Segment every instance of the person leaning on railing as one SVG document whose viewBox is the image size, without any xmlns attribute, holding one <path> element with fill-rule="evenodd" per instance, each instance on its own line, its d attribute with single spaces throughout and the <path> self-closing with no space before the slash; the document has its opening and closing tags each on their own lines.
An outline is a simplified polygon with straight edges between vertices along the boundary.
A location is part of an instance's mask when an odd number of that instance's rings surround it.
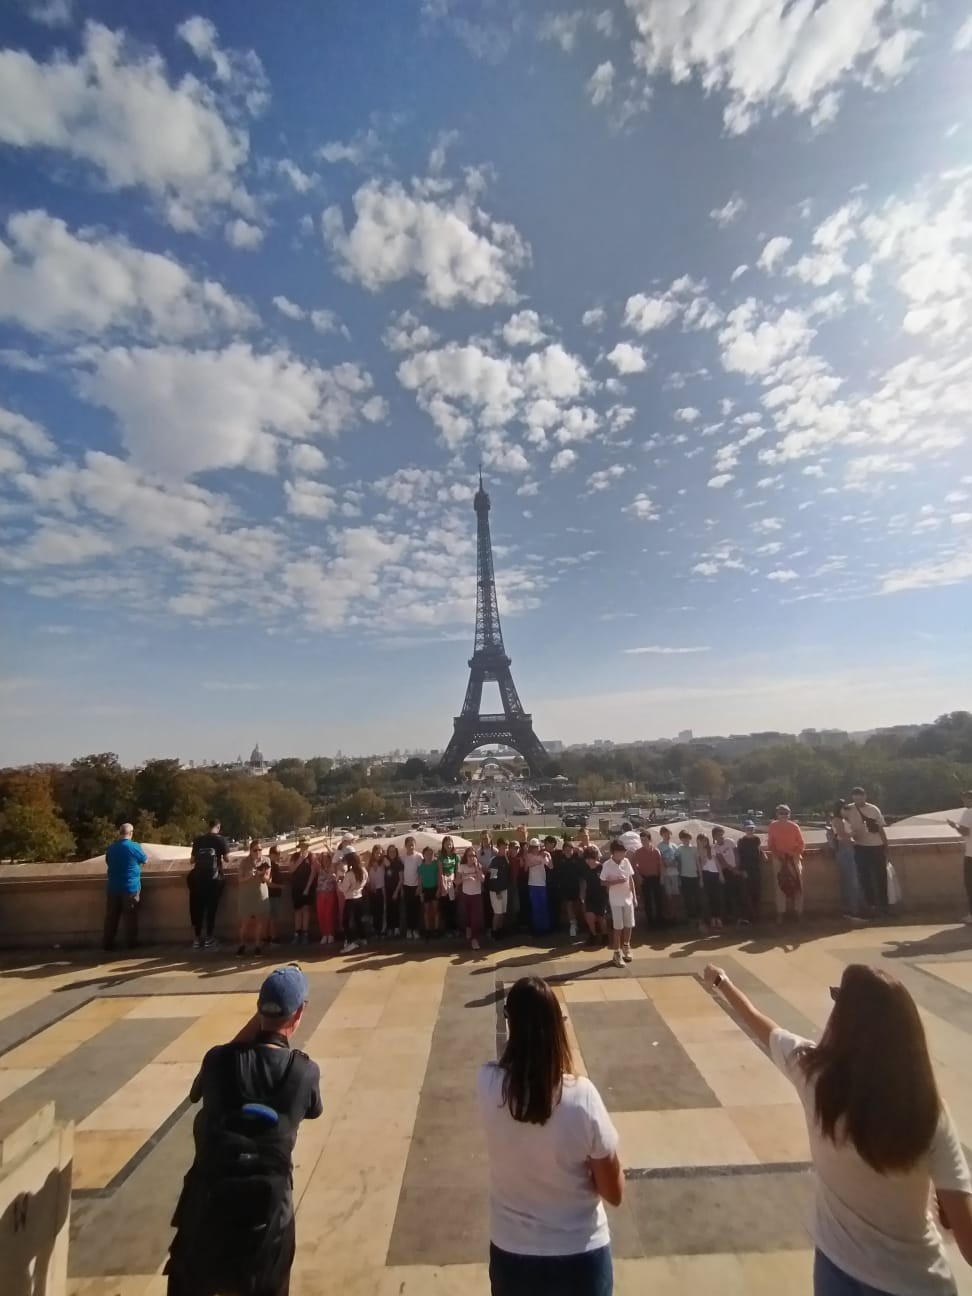
<svg viewBox="0 0 972 1296">
<path fill-rule="evenodd" d="M 818 1044 L 789 1032 L 759 1010 L 719 967 L 705 967 L 704 983 L 719 992 L 796 1089 L 804 1109 L 816 1182 L 810 1232 L 815 1249 L 814 1296 L 955 1296 L 956 1290 L 940 1227 L 950 1228 L 963 1258 L 972 1265 L 972 1180 L 955 1126 L 938 1093 L 921 1018 L 914 1000 L 899 980 L 863 964 L 846 966 L 839 988 L 833 988 L 834 1006 Z"/>
</svg>

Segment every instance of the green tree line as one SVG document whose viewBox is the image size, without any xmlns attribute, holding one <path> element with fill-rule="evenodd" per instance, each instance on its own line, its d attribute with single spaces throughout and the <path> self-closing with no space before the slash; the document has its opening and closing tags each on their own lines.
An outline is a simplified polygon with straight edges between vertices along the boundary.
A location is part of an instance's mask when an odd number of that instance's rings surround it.
<svg viewBox="0 0 972 1296">
<path fill-rule="evenodd" d="M 768 741 L 753 752 L 733 756 L 699 743 L 674 745 L 664 749 L 636 746 L 563 753 L 549 771 L 566 775 L 582 799 L 593 800 L 643 793 L 647 796 L 682 791 L 740 815 L 751 809 L 771 812 L 778 803 L 788 804 L 799 814 L 818 816 L 827 812 L 839 796 L 848 796 L 851 787 L 862 784 L 887 813 L 899 817 L 957 807 L 965 789 L 972 787 L 972 712 L 958 711 L 944 715 L 912 736 L 879 732 L 866 740 L 819 747 L 794 740 Z"/>
</svg>

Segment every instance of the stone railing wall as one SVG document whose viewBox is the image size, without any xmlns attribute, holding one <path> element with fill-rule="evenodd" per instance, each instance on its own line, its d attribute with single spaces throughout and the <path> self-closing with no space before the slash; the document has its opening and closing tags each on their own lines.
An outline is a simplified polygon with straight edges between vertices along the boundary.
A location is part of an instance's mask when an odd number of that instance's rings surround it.
<svg viewBox="0 0 972 1296">
<path fill-rule="evenodd" d="M 105 874 L 95 875 L 75 864 L 0 867 L 0 948 L 40 948 L 99 945 L 104 913 Z M 960 842 L 894 842 L 891 855 L 903 891 L 898 913 L 916 920 L 955 920 L 967 912 L 962 873 L 962 846 Z M 140 920 L 141 942 L 148 944 L 190 941 L 185 863 L 151 865 L 144 871 Z M 837 867 L 828 851 L 811 847 L 805 858 L 805 905 L 807 916 L 836 919 L 840 912 Z M 222 939 L 235 940 L 237 919 L 236 876 L 231 870 L 220 908 L 217 935 Z M 773 912 L 773 875 L 766 865 L 763 892 L 766 916 Z M 280 923 L 284 935 L 292 929 L 288 895 Z"/>
</svg>

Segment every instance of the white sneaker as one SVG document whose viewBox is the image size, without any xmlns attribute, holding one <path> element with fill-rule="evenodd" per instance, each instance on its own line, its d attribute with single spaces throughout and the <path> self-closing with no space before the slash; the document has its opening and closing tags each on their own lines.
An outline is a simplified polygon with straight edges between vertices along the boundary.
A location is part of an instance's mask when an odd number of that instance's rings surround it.
<svg viewBox="0 0 972 1296">
<path fill-rule="evenodd" d="M 612 962 L 614 966 L 622 968 L 624 967 L 624 961 L 620 950 L 616 950 L 613 955 Z"/>
<path fill-rule="evenodd" d="M 359 948 L 358 943 L 351 941 L 345 943 L 342 952 L 344 953 L 353 952 Z"/>
<path fill-rule="evenodd" d="M 576 921 L 571 921 L 569 931 L 569 935 L 572 937 L 576 937 L 578 933 L 578 929 Z"/>
<path fill-rule="evenodd" d="M 630 963 L 633 961 L 630 949 L 626 949 L 622 951 L 622 958 L 625 963 Z"/>
<path fill-rule="evenodd" d="M 192 949 L 197 950 L 202 948 L 203 944 L 202 940 L 195 939 L 192 944 Z"/>
<path fill-rule="evenodd" d="M 329 938 L 325 935 L 320 938 L 319 945 L 321 946 L 325 946 L 329 943 L 328 939 Z"/>
<path fill-rule="evenodd" d="M 481 946 L 479 941 L 474 938 L 471 942 L 471 948 L 474 950 L 480 950 Z"/>
</svg>

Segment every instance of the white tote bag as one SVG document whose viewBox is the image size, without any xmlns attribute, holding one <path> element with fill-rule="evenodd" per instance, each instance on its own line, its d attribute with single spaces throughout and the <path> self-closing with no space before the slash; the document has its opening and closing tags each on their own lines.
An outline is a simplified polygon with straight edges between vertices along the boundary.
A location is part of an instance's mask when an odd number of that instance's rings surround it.
<svg viewBox="0 0 972 1296">
<path fill-rule="evenodd" d="M 902 893 L 899 881 L 893 865 L 889 860 L 887 863 L 887 882 L 888 904 L 894 906 L 900 902 Z"/>
</svg>

